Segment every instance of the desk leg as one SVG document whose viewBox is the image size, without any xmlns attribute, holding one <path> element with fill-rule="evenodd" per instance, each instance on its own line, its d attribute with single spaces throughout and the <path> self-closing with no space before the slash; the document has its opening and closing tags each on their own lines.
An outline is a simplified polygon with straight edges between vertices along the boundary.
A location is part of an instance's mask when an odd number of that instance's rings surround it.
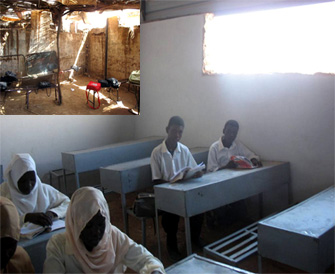
<svg viewBox="0 0 335 274">
<path fill-rule="evenodd" d="M 258 254 L 258 273 L 262 273 L 262 259 L 261 255 Z"/>
<path fill-rule="evenodd" d="M 259 205 L 259 218 L 262 219 L 263 217 L 263 193 L 261 193 L 258 195 Z"/>
<path fill-rule="evenodd" d="M 156 232 L 157 236 L 158 252 L 158 257 L 161 261 L 161 248 L 160 235 L 159 224 L 158 211 L 156 207 L 155 212 L 156 219 L 155 217 Z"/>
<path fill-rule="evenodd" d="M 76 186 L 78 190 L 80 188 L 79 177 L 79 173 L 77 172 L 75 172 Z"/>
<path fill-rule="evenodd" d="M 192 253 L 191 237 L 190 224 L 190 218 L 188 217 L 186 217 L 184 218 L 185 222 L 185 230 L 186 242 L 187 252 L 187 256 L 190 256 Z"/>
<path fill-rule="evenodd" d="M 63 176 L 64 180 L 63 178 L 64 182 L 65 190 L 65 194 L 68 195 L 67 186 L 66 175 L 66 171 L 67 170 L 63 169 Z"/>
<path fill-rule="evenodd" d="M 123 192 L 121 195 L 121 200 L 123 216 L 124 224 L 125 233 L 128 235 L 129 235 L 128 218 L 127 210 L 126 205 L 126 196 Z"/>
</svg>

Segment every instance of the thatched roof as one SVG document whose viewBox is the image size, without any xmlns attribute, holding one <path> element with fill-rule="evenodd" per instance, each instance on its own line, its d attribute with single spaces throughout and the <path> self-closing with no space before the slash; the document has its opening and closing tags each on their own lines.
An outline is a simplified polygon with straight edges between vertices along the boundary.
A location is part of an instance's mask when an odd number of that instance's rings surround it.
<svg viewBox="0 0 335 274">
<path fill-rule="evenodd" d="M 52 12 L 59 11 L 63 11 L 63 13 L 68 13 L 74 11 L 87 11 L 104 10 L 108 9 L 111 10 L 130 9 L 140 9 L 140 0 L 30 0 L 26 1 L 18 0 L 1 0 L 0 5 L 0 15 L 5 15 L 8 10 L 13 10 L 14 12 L 18 12 L 36 10 L 49 10 Z"/>
</svg>

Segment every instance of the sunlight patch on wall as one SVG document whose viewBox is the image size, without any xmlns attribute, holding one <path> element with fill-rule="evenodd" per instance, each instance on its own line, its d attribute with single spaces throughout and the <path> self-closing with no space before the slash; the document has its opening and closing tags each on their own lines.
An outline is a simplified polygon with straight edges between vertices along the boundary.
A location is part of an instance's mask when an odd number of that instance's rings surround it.
<svg viewBox="0 0 335 274">
<path fill-rule="evenodd" d="M 106 26 L 107 18 L 118 17 L 120 27 L 126 27 L 132 29 L 136 26 L 140 25 L 140 10 L 128 9 L 126 10 L 106 11 L 102 12 L 102 13 L 98 11 L 94 12 L 80 12 L 72 13 L 71 15 L 63 17 L 63 30 L 69 32 L 72 25 L 74 21 L 76 25 L 75 27 L 76 29 L 81 31 L 86 30 L 90 30 L 96 28 L 105 28 Z"/>
<path fill-rule="evenodd" d="M 327 73 L 335 73 L 335 1 L 327 3 L 272 10 L 253 12 L 232 15 L 218 16 L 211 14 L 206 14 L 204 30 L 204 48 L 203 73 L 208 74 L 258 74 L 281 73 L 300 73 L 304 74 Z"/>
</svg>

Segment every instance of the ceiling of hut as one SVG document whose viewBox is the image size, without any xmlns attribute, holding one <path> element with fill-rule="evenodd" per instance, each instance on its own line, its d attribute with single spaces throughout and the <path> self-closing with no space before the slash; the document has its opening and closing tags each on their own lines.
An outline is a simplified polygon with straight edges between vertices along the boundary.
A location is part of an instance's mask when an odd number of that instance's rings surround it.
<svg viewBox="0 0 335 274">
<path fill-rule="evenodd" d="M 115 10 L 134 9 L 140 9 L 140 0 L 30 0 L 26 1 L 18 0 L 1 0 L 0 5 L 0 26 L 4 26 L 15 25 L 16 23 L 30 20 L 30 12 L 34 10 L 41 10 L 50 11 L 53 15 L 53 21 L 56 22 L 61 16 L 69 14 L 73 12 L 80 11 L 90 12 L 95 11 Z"/>
<path fill-rule="evenodd" d="M 134 9 L 140 9 L 140 0 L 30 0 L 26 1 L 18 0 L 14 1 L 10 0 L 1 0 L 0 5 L 0 15 L 4 16 L 7 15 L 9 16 L 13 13 L 35 10 L 50 10 L 51 12 L 55 12 L 60 11 L 64 14 L 74 11 L 88 11 L 105 10 L 107 9 L 111 10 Z"/>
</svg>

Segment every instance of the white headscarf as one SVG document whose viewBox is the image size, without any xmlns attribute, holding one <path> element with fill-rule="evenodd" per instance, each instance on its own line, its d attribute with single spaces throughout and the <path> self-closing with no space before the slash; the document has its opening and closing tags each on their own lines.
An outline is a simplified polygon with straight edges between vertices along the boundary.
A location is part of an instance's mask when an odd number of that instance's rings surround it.
<svg viewBox="0 0 335 274">
<path fill-rule="evenodd" d="M 11 199 L 15 205 L 17 209 L 20 216 L 27 213 L 36 212 L 45 212 L 49 207 L 49 199 L 47 193 L 45 192 L 40 179 L 37 174 L 35 162 L 29 154 L 16 154 L 12 159 L 9 165 L 5 171 L 4 176 L 7 181 L 11 196 Z M 21 193 L 18 187 L 18 180 L 28 171 L 34 171 L 36 179 L 36 183 L 34 187 L 31 192 L 27 195 Z"/>
<path fill-rule="evenodd" d="M 69 204 L 66 216 L 66 239 L 71 245 L 74 255 L 81 265 L 84 272 L 87 273 L 113 273 L 116 267 L 120 264 L 121 260 L 128 250 L 129 246 L 125 244 L 121 245 L 119 244 L 119 240 L 110 222 L 110 218 L 108 205 L 101 191 L 92 187 L 83 187 L 79 189 L 72 195 L 70 204 Z M 105 231 L 103 237 L 98 244 L 91 252 L 88 251 L 79 237 L 88 222 L 96 215 L 99 210 L 105 218 Z"/>
</svg>

